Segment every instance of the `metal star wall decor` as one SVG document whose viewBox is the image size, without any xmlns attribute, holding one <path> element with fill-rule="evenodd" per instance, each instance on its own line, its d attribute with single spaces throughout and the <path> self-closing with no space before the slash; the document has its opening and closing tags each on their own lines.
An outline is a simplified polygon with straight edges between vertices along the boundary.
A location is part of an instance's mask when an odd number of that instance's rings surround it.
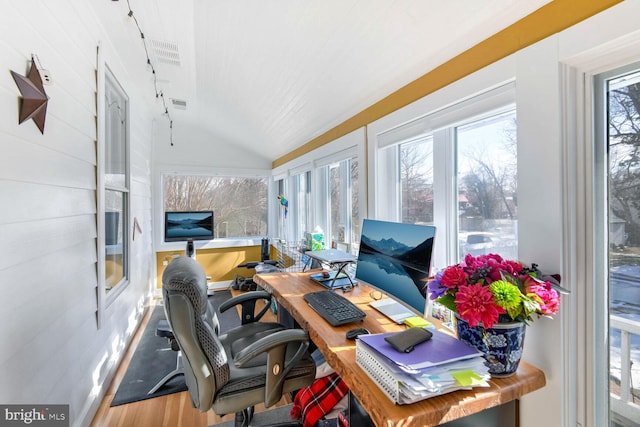
<svg viewBox="0 0 640 427">
<path fill-rule="evenodd" d="M 21 101 L 19 115 L 19 125 L 27 120 L 32 119 L 43 135 L 45 122 L 47 105 L 49 98 L 45 92 L 40 74 L 36 66 L 35 61 L 32 60 L 31 66 L 27 77 L 21 75 L 11 70 L 11 74 L 18 87 L 22 96 Z"/>
</svg>

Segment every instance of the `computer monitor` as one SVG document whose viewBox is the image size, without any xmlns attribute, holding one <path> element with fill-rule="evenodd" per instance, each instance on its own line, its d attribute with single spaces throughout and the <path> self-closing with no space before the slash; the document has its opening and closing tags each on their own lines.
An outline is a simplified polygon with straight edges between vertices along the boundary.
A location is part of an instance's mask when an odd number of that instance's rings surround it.
<svg viewBox="0 0 640 427">
<path fill-rule="evenodd" d="M 178 212 L 165 212 L 165 242 L 175 241 L 202 240 L 212 240 L 214 237 L 214 216 L 213 211 L 182 211 Z"/>
<path fill-rule="evenodd" d="M 431 226 L 364 219 L 363 223 L 355 276 L 356 278 L 393 297 L 420 315 L 424 315 L 427 299 L 427 288 L 431 265 L 432 252 L 436 227 Z"/>
</svg>

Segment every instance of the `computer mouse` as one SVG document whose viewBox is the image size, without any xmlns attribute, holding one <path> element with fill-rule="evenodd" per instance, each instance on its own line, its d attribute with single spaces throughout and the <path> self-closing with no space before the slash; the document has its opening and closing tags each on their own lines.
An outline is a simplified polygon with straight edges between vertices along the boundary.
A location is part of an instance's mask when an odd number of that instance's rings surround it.
<svg viewBox="0 0 640 427">
<path fill-rule="evenodd" d="M 366 334 L 370 334 L 370 333 L 367 329 L 362 327 L 357 327 L 359 328 L 354 328 L 346 332 L 346 338 L 350 340 L 354 340 L 360 335 Z"/>
</svg>

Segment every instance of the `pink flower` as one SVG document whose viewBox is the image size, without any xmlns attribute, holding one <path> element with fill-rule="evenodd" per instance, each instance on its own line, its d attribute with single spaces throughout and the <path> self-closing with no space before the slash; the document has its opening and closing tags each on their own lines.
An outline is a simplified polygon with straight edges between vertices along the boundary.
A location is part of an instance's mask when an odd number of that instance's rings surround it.
<svg viewBox="0 0 640 427">
<path fill-rule="evenodd" d="M 540 314 L 547 315 L 551 315 L 556 314 L 559 310 L 559 295 L 551 286 L 550 282 L 538 282 L 531 278 L 528 278 L 525 283 L 527 296 L 540 304 Z"/>
<path fill-rule="evenodd" d="M 505 310 L 496 305 L 492 294 L 489 287 L 478 284 L 460 286 L 455 299 L 455 303 L 458 309 L 458 313 L 462 319 L 468 322 L 471 327 L 476 327 L 481 321 L 485 328 L 490 328 L 497 321 L 500 314 L 505 313 Z"/>
<path fill-rule="evenodd" d="M 505 263 L 505 271 L 506 271 L 513 275 L 517 275 L 523 270 L 524 266 L 519 262 L 510 260 L 506 260 Z"/>
<path fill-rule="evenodd" d="M 463 268 L 457 266 L 447 267 L 443 273 L 440 281 L 442 285 L 448 288 L 454 288 L 458 287 L 467 283 L 467 276 Z"/>
</svg>

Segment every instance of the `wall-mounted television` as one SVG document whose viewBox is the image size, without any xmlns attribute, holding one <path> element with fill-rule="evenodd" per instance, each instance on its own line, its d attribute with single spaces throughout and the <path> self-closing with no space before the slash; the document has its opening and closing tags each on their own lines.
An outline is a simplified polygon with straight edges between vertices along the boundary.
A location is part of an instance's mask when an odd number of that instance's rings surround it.
<svg viewBox="0 0 640 427">
<path fill-rule="evenodd" d="M 430 272 L 433 246 L 436 228 L 432 226 L 364 219 L 362 228 L 360 245 L 356 268 L 356 278 L 389 295 L 421 315 L 424 314 L 427 300 L 428 279 Z"/>
<path fill-rule="evenodd" d="M 165 212 L 165 221 L 164 238 L 165 242 L 195 240 L 212 240 L 214 237 L 214 215 L 213 211 L 177 211 L 173 212 Z"/>
</svg>

